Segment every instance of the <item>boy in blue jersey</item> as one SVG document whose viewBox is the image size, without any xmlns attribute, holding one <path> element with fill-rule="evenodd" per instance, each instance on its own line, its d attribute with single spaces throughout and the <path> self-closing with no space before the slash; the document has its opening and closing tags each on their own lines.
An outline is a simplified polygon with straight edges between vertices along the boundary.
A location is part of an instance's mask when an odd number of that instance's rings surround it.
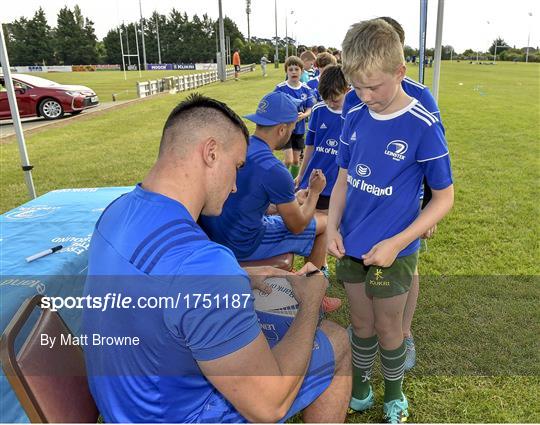
<svg viewBox="0 0 540 425">
<path fill-rule="evenodd" d="M 304 83 L 300 81 L 304 65 L 301 59 L 295 56 L 290 56 L 285 63 L 285 69 L 287 73 L 287 80 L 277 85 L 275 91 L 283 92 L 301 101 L 297 105 L 298 114 L 295 126 L 288 142 L 283 146 L 284 156 L 284 164 L 289 169 L 294 179 L 297 176 L 300 165 L 300 155 L 304 147 L 304 140 L 306 121 L 310 114 L 312 106 L 316 103 L 311 89 Z"/>
<path fill-rule="evenodd" d="M 294 189 L 294 181 L 284 165 L 273 154 L 273 150 L 278 149 L 288 141 L 295 126 L 298 101 L 283 92 L 273 92 L 263 97 L 258 106 L 256 113 L 245 117 L 257 124 L 255 133 L 251 136 L 245 166 L 238 173 L 237 185 L 238 189 L 225 203 L 221 215 L 212 217 L 203 215 L 200 221 L 202 226 L 211 239 L 230 248 L 240 262 L 265 259 L 291 252 L 302 256 L 319 268 L 323 268 L 326 262 L 326 216 L 316 214 L 316 205 L 320 194 L 326 186 L 326 179 L 320 169 L 314 169 L 308 179 L 309 193 L 301 206 L 297 200 Z M 327 311 L 335 310 L 342 304 L 338 298 L 324 298 L 323 308 Z M 279 215 L 265 215 L 270 204 L 274 204 Z"/>
<path fill-rule="evenodd" d="M 338 174 L 338 168 L 336 161 L 340 134 L 342 125 L 341 110 L 348 85 L 340 66 L 334 65 L 326 65 L 323 73 L 321 74 L 319 88 L 324 100 L 313 107 L 311 116 L 308 126 L 308 131 L 306 141 L 306 148 L 302 165 L 297 181 L 299 189 L 307 189 L 312 169 L 321 169 L 326 178 L 326 187 L 320 195 L 317 204 L 317 209 L 327 211 L 332 190 Z"/>
<path fill-rule="evenodd" d="M 85 298 L 94 300 L 120 299 L 124 302 L 97 309 L 88 307 L 83 311 L 83 334 L 103 338 L 131 338 L 134 343 L 109 345 L 89 344 L 84 348 L 90 389 L 105 422 L 138 423 L 231 423 L 284 421 L 304 408 L 304 421 L 343 422 L 350 393 L 350 355 L 346 331 L 335 324 L 324 320 L 317 330 L 320 304 L 326 288 L 323 279 L 306 278 L 290 281 L 301 308 L 283 339 L 271 349 L 259 326 L 253 306 L 252 289 L 269 270 L 242 270 L 229 249 L 209 240 L 196 221 L 200 214 L 218 215 L 228 194 L 236 192 L 236 172 L 244 164 L 249 136 L 245 123 L 223 103 L 195 94 L 182 102 L 172 111 L 164 127 L 158 158 L 143 182 L 108 206 L 96 224 L 89 251 L 88 276 L 84 292 Z M 313 265 L 307 265 L 301 273 L 316 269 Z M 287 272 L 272 270 L 270 274 L 283 274 Z"/>
<path fill-rule="evenodd" d="M 383 20 L 376 19 L 353 25 L 343 41 L 343 69 L 362 103 L 350 109 L 345 119 L 338 155 L 339 174 L 331 196 L 328 223 L 328 252 L 337 257 L 336 274 L 344 283 L 350 305 L 352 332 L 351 339 L 353 355 L 353 391 L 350 406 L 354 411 L 363 411 L 373 406 L 374 399 L 370 381 L 374 361 L 379 350 L 385 387 L 383 408 L 384 420 L 390 423 L 404 422 L 408 415 L 408 402 L 402 391 L 405 356 L 405 347 L 402 329 L 403 312 L 416 267 L 421 236 L 445 216 L 453 206 L 453 187 L 449 156 L 442 126 L 437 118 L 403 90 L 402 83 L 406 70 L 402 45 L 395 30 Z M 421 212 L 418 198 L 424 175 L 433 192 L 432 199 Z"/>
<path fill-rule="evenodd" d="M 307 84 L 312 90 L 316 101 L 319 102 L 324 101 L 320 94 L 318 90 L 320 76 L 325 69 L 329 66 L 338 64 L 334 56 L 327 52 L 323 52 L 318 54 L 316 60 L 316 64 L 319 74 L 314 77 L 307 82 Z"/>
<path fill-rule="evenodd" d="M 416 362 L 416 348 L 411 328 L 418 297 L 419 293 L 419 279 L 418 270 L 416 270 L 406 303 L 403 320 L 403 334 L 405 338 L 406 350 L 406 355 L 405 370 L 407 371 L 413 368 Z M 410 96 L 418 100 L 427 110 L 438 118 L 442 122 L 438 106 L 428 87 L 406 76 L 401 84 L 404 91 Z M 362 103 L 353 89 L 346 95 L 342 113 L 343 120 L 351 108 Z M 403 46 L 405 39 L 405 34 L 401 25 L 394 19 L 390 17 L 379 17 L 384 21 L 391 25 L 398 35 Z M 428 203 L 431 197 L 431 191 L 424 178 L 424 184 L 420 196 L 423 208 Z M 422 239 L 428 239 L 432 237 L 436 231 L 437 227 L 436 224 L 433 228 L 428 230 L 422 237 Z"/>
</svg>

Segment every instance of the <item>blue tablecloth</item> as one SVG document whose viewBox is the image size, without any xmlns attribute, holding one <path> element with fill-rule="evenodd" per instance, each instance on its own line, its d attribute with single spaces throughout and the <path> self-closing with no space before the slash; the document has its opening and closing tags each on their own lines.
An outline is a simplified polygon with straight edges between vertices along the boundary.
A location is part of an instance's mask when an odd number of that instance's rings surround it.
<svg viewBox="0 0 540 425">
<path fill-rule="evenodd" d="M 36 294 L 51 296 L 80 296 L 82 292 L 86 275 L 88 247 L 95 223 L 107 205 L 122 194 L 132 190 L 131 186 L 110 188 L 66 189 L 52 191 L 0 216 L 0 333 L 3 331 L 24 300 Z M 2 371 L 0 378 L 0 423 L 11 422 L 29 422 Z M 61 315 L 74 333 L 78 333 L 80 325 L 80 310 L 62 310 Z M 24 258 L 57 245 L 63 245 L 62 250 L 27 264 Z"/>
</svg>

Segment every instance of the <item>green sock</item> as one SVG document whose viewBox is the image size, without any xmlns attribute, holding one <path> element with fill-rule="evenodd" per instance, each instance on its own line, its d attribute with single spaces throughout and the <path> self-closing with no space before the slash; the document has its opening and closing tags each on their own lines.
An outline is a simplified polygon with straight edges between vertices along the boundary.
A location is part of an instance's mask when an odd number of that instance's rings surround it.
<svg viewBox="0 0 540 425">
<path fill-rule="evenodd" d="M 300 166 L 298 165 L 293 165 L 295 164 L 291 165 L 289 169 L 291 174 L 293 178 L 296 178 L 299 172 Z"/>
<path fill-rule="evenodd" d="M 386 350 L 380 347 L 382 369 L 385 383 L 385 387 L 384 402 L 388 402 L 392 400 L 401 399 L 402 397 L 402 385 L 404 373 L 404 365 L 406 357 L 406 350 L 405 343 L 403 342 L 396 350 Z"/>
<path fill-rule="evenodd" d="M 352 337 L 352 353 L 353 375 L 353 389 L 352 393 L 353 397 L 359 400 L 363 400 L 369 395 L 370 389 L 370 384 L 372 369 L 377 355 L 378 343 L 377 334 L 369 338 L 363 338 L 357 337 L 353 332 Z"/>
</svg>

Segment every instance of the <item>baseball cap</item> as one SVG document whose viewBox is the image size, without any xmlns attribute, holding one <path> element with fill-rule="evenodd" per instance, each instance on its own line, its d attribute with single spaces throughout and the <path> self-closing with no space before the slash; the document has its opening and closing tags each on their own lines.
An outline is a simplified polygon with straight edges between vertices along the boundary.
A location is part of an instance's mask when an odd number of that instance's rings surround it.
<svg viewBox="0 0 540 425">
<path fill-rule="evenodd" d="M 302 101 L 282 92 L 273 92 L 264 96 L 259 103 L 256 113 L 244 116 L 247 119 L 259 125 L 270 126 L 281 124 L 295 122 L 298 116 L 298 107 L 302 102 Z"/>
</svg>

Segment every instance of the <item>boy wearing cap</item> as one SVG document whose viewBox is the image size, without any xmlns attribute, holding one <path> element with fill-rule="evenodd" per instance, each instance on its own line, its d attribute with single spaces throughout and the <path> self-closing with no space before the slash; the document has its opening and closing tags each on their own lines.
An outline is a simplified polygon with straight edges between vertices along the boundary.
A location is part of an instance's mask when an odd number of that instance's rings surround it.
<svg viewBox="0 0 540 425">
<path fill-rule="evenodd" d="M 261 100 L 255 113 L 244 117 L 256 123 L 256 129 L 250 140 L 245 165 L 238 171 L 236 192 L 231 194 L 225 203 L 221 215 L 217 217 L 201 216 L 201 225 L 211 239 L 231 249 L 239 261 L 260 260 L 291 252 L 302 256 L 319 268 L 325 264 L 326 250 L 326 217 L 315 214 L 317 201 L 326 184 L 326 180 L 321 170 L 313 170 L 309 180 L 307 197 L 304 190 L 298 195 L 305 197 L 301 206 L 296 198 L 293 179 L 285 166 L 273 155 L 273 150 L 280 148 L 286 144 L 296 124 L 298 101 L 285 93 L 273 91 Z M 325 298 L 324 306 L 327 311 L 335 310 L 342 304 L 339 299 Z M 279 215 L 266 215 L 266 211 L 271 203 L 276 205 Z"/>
</svg>

